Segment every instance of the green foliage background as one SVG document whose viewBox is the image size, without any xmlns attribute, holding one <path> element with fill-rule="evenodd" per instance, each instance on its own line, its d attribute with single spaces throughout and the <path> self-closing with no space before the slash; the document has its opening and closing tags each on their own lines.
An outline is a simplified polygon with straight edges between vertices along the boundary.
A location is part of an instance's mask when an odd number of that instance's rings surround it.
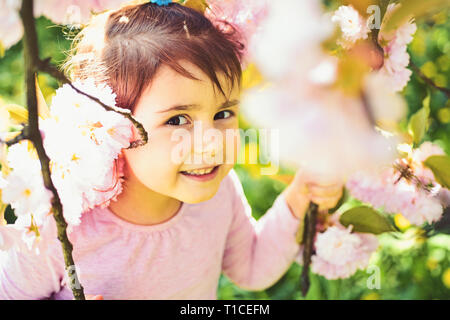
<svg viewBox="0 0 450 320">
<path fill-rule="evenodd" d="M 370 264 L 379 267 L 381 279 L 380 289 L 368 289 L 367 282 L 372 275 L 362 270 L 349 279 L 329 281 L 320 276 L 312 275 L 312 287 L 306 299 L 450 299 L 450 236 L 445 233 L 424 233 L 414 228 L 409 228 L 402 234 L 384 235 L 380 237 L 380 247 Z M 438 85 L 448 88 L 450 83 L 450 45 L 449 36 L 450 30 L 449 11 L 446 10 L 418 23 L 418 30 L 414 40 L 409 49 L 412 61 L 430 78 Z M 422 107 L 422 102 L 427 95 L 431 94 L 431 124 L 426 139 L 437 142 L 450 154 L 450 103 L 444 94 L 427 86 L 415 73 L 403 93 L 409 105 L 408 118 Z M 223 275 L 219 282 L 218 299 L 303 299 L 299 290 L 300 265 L 294 263 L 283 277 L 275 284 L 266 290 L 258 292 L 248 292 L 237 287 Z M 285 187 L 283 183 L 255 174 L 260 168 L 253 166 L 237 166 L 236 170 L 241 179 L 248 199 L 253 209 L 253 214 L 257 219 L 262 216 Z M 6 52 L 0 60 L 0 97 L 6 102 L 24 105 L 25 101 L 23 75 L 22 45 L 19 43 Z M 54 24 L 44 18 L 37 19 L 41 58 L 52 56 L 54 63 L 61 63 L 65 57 L 65 53 L 70 47 L 70 40 L 66 39 L 70 31 Z M 58 86 L 57 81 L 46 75 L 39 75 L 39 83 L 48 102 Z M 14 220 L 11 210 L 7 210 L 7 218 L 10 223 Z"/>
</svg>

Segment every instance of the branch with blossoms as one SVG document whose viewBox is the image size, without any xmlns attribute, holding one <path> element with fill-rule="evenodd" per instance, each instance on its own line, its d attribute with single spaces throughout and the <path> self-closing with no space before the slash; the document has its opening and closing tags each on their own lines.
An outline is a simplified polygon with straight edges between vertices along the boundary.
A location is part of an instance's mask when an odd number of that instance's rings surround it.
<svg viewBox="0 0 450 320">
<path fill-rule="evenodd" d="M 304 169 L 344 179 L 350 195 L 364 203 L 351 208 L 345 205 L 329 212 L 317 212 L 313 203 L 298 234 L 300 248 L 299 263 L 303 265 L 301 281 L 303 295 L 308 292 L 310 271 L 330 279 L 346 278 L 367 267 L 371 257 L 378 247 L 377 235 L 397 231 L 389 216 L 401 214 L 411 223 L 420 226 L 441 222 L 444 210 L 450 203 L 449 186 L 450 159 L 438 146 L 423 142 L 428 128 L 430 110 L 429 101 L 409 121 L 408 132 L 401 131 L 397 124 L 406 117 L 406 102 L 399 93 L 410 81 L 412 67 L 407 49 L 416 31 L 414 20 L 435 9 L 449 5 L 447 0 L 372 1 L 348 0 L 328 17 L 317 0 L 285 0 L 281 2 L 265 0 L 187 0 L 182 3 L 204 13 L 213 20 L 227 20 L 242 30 L 247 42 L 244 78 L 255 72 L 255 79 L 262 79 L 271 84 L 248 89 L 242 104 L 245 116 L 259 126 L 280 130 L 280 157 Z M 81 212 L 98 205 L 105 205 L 121 191 L 121 168 L 120 149 L 134 147 L 130 134 L 132 124 L 137 125 L 125 110 L 115 110 L 113 93 L 106 87 L 97 87 L 92 83 L 70 83 L 47 59 L 41 60 L 38 54 L 31 5 L 24 0 L 26 18 L 24 22 L 27 75 L 27 99 L 30 122 L 14 139 L 7 139 L 10 146 L 7 157 L 10 164 L 5 181 L 0 178 L 3 199 L 12 204 L 21 223 L 26 224 L 30 231 L 45 233 L 40 227 L 56 200 L 62 229 L 68 232 L 80 222 Z M 48 118 L 38 120 L 37 92 L 34 86 L 34 74 L 39 71 L 46 72 L 65 84 L 57 91 Z M 82 0 L 79 20 L 87 20 L 91 10 L 102 11 L 105 4 L 117 6 L 120 0 L 102 2 Z M 367 3 L 378 3 L 381 27 L 375 29 L 368 26 Z M 67 6 L 68 1 L 36 1 L 35 14 L 45 13 L 45 5 L 51 3 Z M 4 35 L 0 29 L 0 39 L 6 39 L 6 48 L 21 37 L 20 31 Z M 46 13 L 56 23 L 67 24 L 72 17 L 59 16 L 55 10 Z M 61 231 L 61 239 L 72 252 L 66 233 Z M 37 140 L 33 151 L 23 139 Z M 75 292 L 80 299 L 82 290 Z M 42 167 L 44 180 L 39 173 Z M 70 254 L 66 265 L 70 264 Z"/>
<path fill-rule="evenodd" d="M 44 146 L 49 139 L 49 134 L 56 135 L 65 132 L 64 126 L 60 126 L 53 133 L 49 126 L 50 121 L 44 122 L 46 126 L 45 131 L 40 128 L 37 87 L 35 80 L 35 73 L 41 71 L 47 73 L 68 86 L 75 92 L 103 108 L 110 119 L 114 117 L 111 112 L 118 115 L 114 120 L 118 124 L 125 119 L 131 124 L 120 124 L 128 129 L 128 137 L 124 143 L 116 146 L 116 154 L 123 148 L 134 148 L 147 144 L 148 136 L 143 126 L 133 118 L 131 111 L 115 107 L 112 99 L 109 106 L 91 93 L 91 95 L 72 83 L 57 68 L 50 64 L 50 59 L 41 60 L 39 56 L 38 41 L 34 18 L 34 1 L 22 1 L 19 12 L 23 27 L 23 39 L 26 89 L 26 100 L 28 108 L 28 121 L 18 135 L 11 139 L 0 140 L 0 143 L 4 143 L 9 147 L 8 156 L 15 153 L 21 155 L 16 159 L 27 163 L 29 146 L 21 142 L 27 140 L 31 142 L 39 162 L 30 160 L 31 168 L 40 168 L 44 183 L 37 181 L 40 179 L 37 170 L 33 171 L 31 176 L 38 179 L 36 181 L 37 189 L 34 205 L 29 208 L 21 207 L 11 185 L 22 182 L 27 185 L 19 174 L 21 170 L 16 160 L 10 169 L 3 165 L 2 171 L 12 171 L 6 179 L 0 178 L 3 200 L 16 204 L 16 215 L 21 216 L 28 223 L 32 223 L 27 227 L 28 233 L 34 233 L 37 238 L 40 234 L 39 225 L 43 223 L 43 216 L 46 212 L 52 213 L 57 227 L 57 237 L 61 244 L 68 277 L 70 278 L 73 295 L 76 300 L 85 300 L 84 291 L 78 279 L 72 254 L 73 248 L 68 236 L 67 207 L 63 206 L 58 189 L 54 182 L 55 176 L 55 162 L 47 154 L 51 149 Z M 130 141 L 131 125 L 135 126 L 140 134 L 142 140 Z M 105 205 L 110 201 L 104 201 L 103 197 L 111 197 L 111 192 L 101 198 L 100 204 Z M 113 189 L 117 195 L 120 191 L 116 179 Z M 89 208 L 99 204 L 99 201 L 89 204 Z M 29 195 L 32 191 L 27 188 L 24 193 Z M 116 140 L 124 139 L 124 136 L 119 137 L 115 136 Z M 33 213 L 29 213 L 27 209 L 32 209 Z M 29 247 L 33 247 L 36 243 L 31 243 Z"/>
<path fill-rule="evenodd" d="M 347 1 L 328 16 L 318 1 L 304 1 L 286 0 L 282 6 L 270 1 L 229 1 L 225 3 L 218 1 L 210 1 L 210 16 L 229 21 L 241 29 L 248 39 L 247 63 L 250 67 L 244 72 L 245 76 L 263 80 L 247 89 L 242 105 L 244 114 L 250 122 L 261 127 L 280 130 L 280 155 L 282 159 L 305 170 L 342 179 L 353 196 L 363 201 L 360 195 L 356 196 L 352 183 L 358 181 L 369 189 L 372 183 L 354 177 L 362 172 L 379 176 L 382 168 L 395 170 L 396 187 L 411 189 L 411 197 L 402 199 L 413 203 L 431 197 L 429 181 L 423 181 L 420 174 L 400 165 L 406 160 L 396 151 L 407 135 L 398 124 L 406 117 L 406 101 L 399 93 L 408 83 L 412 73 L 408 68 L 410 59 L 407 49 L 417 29 L 414 20 L 443 5 L 445 1 L 433 0 L 432 6 L 425 6 L 422 1 L 414 0 L 399 3 L 387 0 L 371 1 Z M 304 266 L 300 280 L 303 296 L 309 289 L 309 270 L 330 279 L 348 278 L 358 270 L 366 268 L 372 255 L 378 247 L 377 234 L 397 231 L 386 212 L 370 201 L 345 211 L 345 205 L 330 213 L 312 211 L 312 204 L 297 235 L 301 250 L 297 261 Z M 407 205 L 391 207 L 408 216 L 412 222 L 437 221 L 441 216 L 444 205 L 437 206 L 435 201 L 423 200 L 420 207 L 429 206 L 430 216 L 415 219 Z M 433 169 L 433 175 L 445 177 L 446 159 L 444 154 L 426 161 Z M 423 112 L 412 119 L 411 131 L 425 131 L 425 116 Z M 446 190 L 446 184 L 439 184 L 434 177 L 433 190 Z M 427 194 L 426 198 L 417 197 L 410 184 Z M 368 16 L 368 4 L 375 4 L 371 11 L 375 16 Z M 416 137 L 417 145 L 422 141 Z"/>
</svg>

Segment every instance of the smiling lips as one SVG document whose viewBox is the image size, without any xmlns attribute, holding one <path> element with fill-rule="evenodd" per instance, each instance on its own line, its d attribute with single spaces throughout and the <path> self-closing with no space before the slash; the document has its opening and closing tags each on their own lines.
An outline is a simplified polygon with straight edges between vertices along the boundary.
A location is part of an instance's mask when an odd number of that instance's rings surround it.
<svg viewBox="0 0 450 320">
<path fill-rule="evenodd" d="M 207 181 L 213 179 L 217 174 L 219 166 L 214 167 L 200 169 L 196 169 L 192 170 L 181 171 L 181 174 L 192 179 L 199 181 Z"/>
</svg>

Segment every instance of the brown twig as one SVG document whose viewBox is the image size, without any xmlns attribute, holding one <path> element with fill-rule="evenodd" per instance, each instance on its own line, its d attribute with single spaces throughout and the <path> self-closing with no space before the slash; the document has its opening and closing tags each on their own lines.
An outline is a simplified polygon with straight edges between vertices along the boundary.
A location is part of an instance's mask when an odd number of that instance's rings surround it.
<svg viewBox="0 0 450 320">
<path fill-rule="evenodd" d="M 105 110 L 109 111 L 113 111 L 118 113 L 130 120 L 139 132 L 142 140 L 132 141 L 128 149 L 133 149 L 145 145 L 148 141 L 148 134 L 142 124 L 135 119 L 132 115 L 130 111 L 122 109 L 115 108 L 107 105 L 97 98 L 82 91 L 74 86 L 71 82 L 63 73 L 50 63 L 50 59 L 46 59 L 44 60 L 38 60 L 37 63 L 38 70 L 46 73 L 50 75 L 64 84 L 67 84 L 71 86 L 73 90 L 89 98 L 97 103 L 102 106 Z"/>
<path fill-rule="evenodd" d="M 311 202 L 307 212 L 304 219 L 304 227 L 303 240 L 302 242 L 304 246 L 303 255 L 303 266 L 300 281 L 302 294 L 305 298 L 309 290 L 310 286 L 309 270 L 311 262 L 311 258 L 313 254 L 313 250 L 314 240 L 316 232 L 316 223 L 318 211 L 318 206 L 314 203 Z"/>
<path fill-rule="evenodd" d="M 431 79 L 426 76 L 415 63 L 411 61 L 410 64 L 410 66 L 413 70 L 425 83 L 433 88 L 442 92 L 446 95 L 449 100 L 450 98 L 450 89 L 439 86 Z"/>
<path fill-rule="evenodd" d="M 33 0 L 28 1 L 22 1 L 20 14 L 24 28 L 24 36 L 23 41 L 24 53 L 25 75 L 26 91 L 28 111 L 28 128 L 24 136 L 33 143 L 38 155 L 40 163 L 45 187 L 52 192 L 53 196 L 52 201 L 52 206 L 53 216 L 56 222 L 57 228 L 57 237 L 61 243 L 66 267 L 70 279 L 75 280 L 77 275 L 74 269 L 75 264 L 72 255 L 73 247 L 67 236 L 67 223 L 64 218 L 62 205 L 57 191 L 53 183 L 49 166 L 50 160 L 47 155 L 44 148 L 41 134 L 39 130 L 37 95 L 35 83 L 35 74 L 38 68 L 39 54 L 36 28 L 33 13 Z M 71 287 L 75 300 L 85 300 L 83 287 L 78 283 L 80 285 Z"/>
<path fill-rule="evenodd" d="M 1 138 L 0 141 L 0 146 L 1 144 L 5 144 L 9 147 L 20 142 L 20 141 L 29 139 L 28 128 L 29 127 L 26 127 L 22 129 L 22 131 L 17 136 L 12 139 L 5 141 L 4 142 Z"/>
</svg>

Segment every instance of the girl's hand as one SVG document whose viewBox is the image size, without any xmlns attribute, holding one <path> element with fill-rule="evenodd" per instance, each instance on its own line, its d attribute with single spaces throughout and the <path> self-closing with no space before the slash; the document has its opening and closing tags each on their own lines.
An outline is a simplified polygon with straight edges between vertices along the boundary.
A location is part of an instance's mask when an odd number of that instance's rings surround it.
<svg viewBox="0 0 450 320">
<path fill-rule="evenodd" d="M 285 189 L 285 198 L 293 214 L 296 218 L 303 219 L 311 201 L 318 205 L 320 210 L 326 210 L 334 208 L 337 204 L 342 196 L 344 186 L 343 182 L 337 179 L 309 173 L 302 171 L 298 171 L 292 183 Z"/>
</svg>

